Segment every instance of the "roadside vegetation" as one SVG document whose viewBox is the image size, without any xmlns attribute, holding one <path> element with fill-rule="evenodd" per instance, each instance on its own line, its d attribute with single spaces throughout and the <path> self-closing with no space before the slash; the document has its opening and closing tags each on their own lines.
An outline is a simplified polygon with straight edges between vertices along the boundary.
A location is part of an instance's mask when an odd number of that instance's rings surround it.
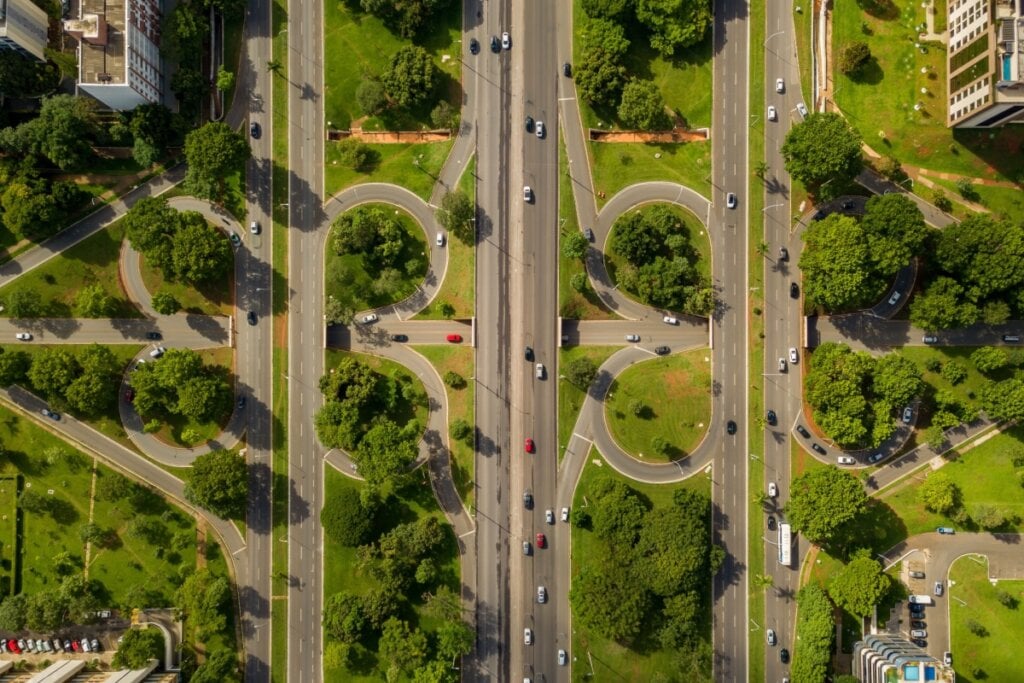
<svg viewBox="0 0 1024 683">
<path fill-rule="evenodd" d="M 621 347 L 603 346 L 571 346 L 560 348 L 558 362 L 559 371 L 558 384 L 558 460 L 560 464 L 573 433 L 581 409 L 586 399 L 588 389 L 596 374 L 598 368 L 614 353 Z M 562 371 L 572 368 L 573 372 Z"/>
<path fill-rule="evenodd" d="M 414 317 L 419 319 L 470 318 L 474 313 L 476 275 L 475 266 L 475 250 L 477 239 L 475 193 L 475 157 L 463 172 L 457 189 L 444 195 L 436 212 L 437 223 L 446 231 L 446 241 L 443 248 L 448 250 L 447 268 L 442 285 L 435 298 Z"/>
</svg>

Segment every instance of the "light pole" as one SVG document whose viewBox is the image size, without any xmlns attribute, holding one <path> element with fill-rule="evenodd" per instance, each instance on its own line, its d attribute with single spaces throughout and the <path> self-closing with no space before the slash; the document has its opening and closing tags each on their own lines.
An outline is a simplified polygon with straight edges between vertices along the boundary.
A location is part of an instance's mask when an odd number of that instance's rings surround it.
<svg viewBox="0 0 1024 683">
<path fill-rule="evenodd" d="M 761 212 L 766 212 L 767 210 L 784 206 L 784 203 L 777 203 L 763 208 Z"/>
</svg>

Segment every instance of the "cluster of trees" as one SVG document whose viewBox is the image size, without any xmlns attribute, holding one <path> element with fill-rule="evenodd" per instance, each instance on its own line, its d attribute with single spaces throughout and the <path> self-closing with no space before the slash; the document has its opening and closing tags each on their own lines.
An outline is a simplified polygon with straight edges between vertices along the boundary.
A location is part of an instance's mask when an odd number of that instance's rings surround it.
<svg viewBox="0 0 1024 683">
<path fill-rule="evenodd" d="M 380 512 L 404 505 L 395 495 L 381 493 L 378 487 L 368 486 L 360 489 L 346 488 L 326 500 L 321 515 L 325 536 L 343 546 L 358 548 L 356 571 L 373 578 L 374 588 L 360 595 L 345 590 L 330 596 L 324 603 L 323 624 L 329 639 L 325 655 L 331 667 L 347 666 L 364 659 L 376 640 L 378 665 L 387 680 L 397 680 L 401 674 L 412 675 L 416 681 L 455 681 L 457 677 L 450 667 L 452 660 L 471 651 L 474 633 L 462 620 L 460 600 L 442 575 L 439 564 L 440 556 L 450 537 L 449 531 L 433 515 L 387 528 Z M 427 596 L 426 612 L 442 618 L 443 624 L 431 633 L 412 625 L 413 611 L 408 597 L 410 593 Z"/>
<path fill-rule="evenodd" d="M 1024 317 L 1024 225 L 998 219 L 986 214 L 973 214 L 960 222 L 948 226 L 934 236 L 935 243 L 927 262 L 931 278 L 924 291 L 915 296 L 910 305 L 910 319 L 916 325 L 927 330 L 939 330 L 969 326 L 976 323 L 1001 324 L 1009 320 Z"/>
<path fill-rule="evenodd" d="M 825 681 L 830 670 L 831 650 L 834 633 L 833 607 L 825 591 L 818 583 L 809 583 L 800 589 L 797 595 L 798 608 L 794 654 L 790 671 L 793 680 L 798 682 Z"/>
<path fill-rule="evenodd" d="M 815 349 L 813 364 L 805 379 L 806 398 L 813 411 L 814 420 L 831 438 L 844 447 L 880 445 L 895 429 L 894 411 L 899 411 L 922 391 L 922 382 L 918 368 L 911 360 L 893 352 L 877 359 L 866 352 L 854 352 L 845 344 L 828 342 Z"/>
<path fill-rule="evenodd" d="M 787 135 L 782 150 L 787 171 L 806 186 L 812 193 L 825 198 L 854 178 L 862 168 L 861 148 L 862 140 L 859 133 L 840 115 L 833 112 L 823 113 L 813 112 L 801 124 L 793 127 Z"/>
<path fill-rule="evenodd" d="M 860 219 L 834 212 L 822 220 L 812 222 L 803 233 L 805 245 L 798 264 L 804 276 L 804 295 L 811 304 L 832 311 L 848 310 L 873 303 L 900 269 L 908 264 L 914 256 L 921 253 L 929 234 L 920 209 L 908 198 L 901 194 L 873 196 L 866 204 L 864 216 Z"/>
<path fill-rule="evenodd" d="M 150 659 L 162 659 L 165 647 L 162 632 L 155 627 L 130 628 L 119 643 L 111 665 L 116 669 L 122 668 L 137 669 L 145 667 Z"/>
<path fill-rule="evenodd" d="M 40 241 L 56 233 L 64 224 L 91 196 L 73 182 L 50 180 L 41 176 L 34 167 L 34 160 L 30 155 L 17 160 L 10 159 L 0 162 L 0 211 L 0 219 L 4 228 L 12 234 L 15 242 L 21 239 Z"/>
<path fill-rule="evenodd" d="M 872 55 L 869 47 L 864 41 L 856 41 L 843 47 L 839 52 L 838 67 L 843 74 L 849 77 L 854 77 L 870 62 Z"/>
<path fill-rule="evenodd" d="M 429 29 L 434 18 L 442 15 L 451 5 L 451 0 L 357 0 L 349 0 L 349 4 L 353 5 L 358 4 L 363 11 L 371 14 L 380 19 L 388 29 L 404 38 L 415 38 Z"/>
<path fill-rule="evenodd" d="M 127 213 L 123 219 L 130 244 L 146 257 L 148 263 L 160 269 L 166 279 L 172 281 L 180 280 L 193 284 L 207 282 L 224 276 L 233 265 L 233 256 L 229 240 L 225 234 L 208 223 L 200 213 L 191 211 L 178 211 L 170 206 L 165 197 L 146 197 L 139 200 Z"/>
<path fill-rule="evenodd" d="M 42 395 L 54 406 L 69 408 L 82 416 L 93 417 L 103 414 L 114 404 L 117 396 L 117 382 L 122 368 L 117 359 L 108 347 L 92 344 L 72 352 L 59 347 L 48 347 L 31 357 L 23 351 L 8 351 L 0 354 L 0 385 L 9 386 L 27 379 L 34 391 Z"/>
<path fill-rule="evenodd" d="M 791 497 L 785 507 L 786 516 L 793 528 L 812 542 L 829 548 L 841 550 L 845 546 L 861 516 L 867 511 L 867 497 L 862 484 L 852 475 L 833 466 L 808 471 L 793 479 L 791 485 Z"/>
<path fill-rule="evenodd" d="M 54 91 L 60 83 L 61 75 L 60 69 L 54 62 L 50 61 L 39 63 L 12 50 L 5 50 L 0 53 L 0 94 L 7 97 L 37 97 Z"/>
<path fill-rule="evenodd" d="M 445 194 L 440 207 L 435 214 L 438 221 L 449 233 L 469 245 L 475 245 L 476 229 L 474 220 L 476 208 L 473 202 L 467 194 L 461 190 L 456 189 Z"/>
<path fill-rule="evenodd" d="M 240 171 L 245 161 L 250 155 L 250 148 L 247 139 L 240 133 L 221 122 L 210 122 L 189 132 L 185 138 L 184 152 L 188 166 L 184 183 L 186 190 L 194 196 L 215 201 L 222 201 L 227 193 L 226 178 Z"/>
<path fill-rule="evenodd" d="M 54 588 L 32 594 L 19 593 L 6 598 L 0 606 L 0 627 L 8 631 L 20 631 L 26 629 L 37 631 L 51 631 L 67 624 L 85 624 L 94 621 L 96 610 L 104 606 L 107 595 L 106 588 L 97 579 L 87 579 L 80 571 L 64 576 Z"/>
<path fill-rule="evenodd" d="M 231 583 L 227 577 L 213 573 L 210 569 L 204 567 L 190 573 L 177 591 L 175 603 L 176 608 L 194 628 L 198 641 L 209 641 L 213 635 L 224 635 L 229 642 L 234 638 L 227 615 L 233 612 Z M 237 653 L 227 648 L 220 648 L 208 652 L 205 661 L 194 670 L 189 679 L 193 683 L 214 683 L 220 681 L 228 683 L 240 680 Z M 183 657 L 183 669 L 187 668 L 185 660 L 189 658 Z"/>
<path fill-rule="evenodd" d="M 93 155 L 91 144 L 99 132 L 99 123 L 96 111 L 96 101 L 90 98 L 62 94 L 43 99 L 38 116 L 15 127 L 0 129 L 0 150 L 9 155 L 30 156 L 44 159 L 61 170 L 65 170 L 82 167 Z"/>
<path fill-rule="evenodd" d="M 399 258 L 405 249 L 406 233 L 400 221 L 393 212 L 389 212 L 378 206 L 358 207 L 339 216 L 332 225 L 332 246 L 338 255 L 356 254 L 362 256 L 364 262 L 373 269 L 383 272 L 388 269 L 396 269 Z M 407 271 L 415 271 L 423 264 L 418 260 L 413 260 L 404 265 Z"/>
<path fill-rule="evenodd" d="M 443 89 L 441 85 L 444 74 L 436 65 L 431 55 L 421 46 L 410 45 L 400 48 L 391 58 L 383 73 L 378 76 L 367 75 L 356 89 L 355 98 L 360 107 L 367 115 L 376 116 L 391 111 L 398 113 L 402 111 L 424 111 L 433 104 L 430 116 L 432 123 L 436 126 L 454 131 L 458 129 L 460 120 L 459 113 L 447 100 L 440 99 Z"/>
<path fill-rule="evenodd" d="M 625 646 L 633 645 L 644 632 L 653 632 L 662 649 L 673 651 L 687 649 L 700 650 L 702 639 L 699 626 L 707 609 L 707 585 L 724 557 L 721 549 L 713 545 L 709 528 L 710 502 L 705 495 L 686 490 L 675 491 L 670 507 L 653 509 L 649 502 L 626 483 L 608 476 L 595 480 L 587 490 L 588 506 L 573 509 L 572 522 L 575 526 L 592 530 L 601 543 L 601 551 L 595 554 L 595 563 L 582 568 L 571 584 L 570 599 L 574 616 L 590 629 Z"/>
<path fill-rule="evenodd" d="M 358 466 L 360 475 L 374 487 L 390 481 L 402 481 L 416 456 L 421 427 L 417 419 L 410 419 L 403 428 L 389 417 L 414 405 L 425 405 L 426 396 L 419 392 L 411 377 L 404 375 L 394 379 L 375 372 L 371 367 L 354 357 L 346 356 L 331 372 L 321 377 L 320 388 L 326 399 L 324 406 L 317 412 L 314 421 L 320 441 L 329 448 L 342 448 L 350 452 Z"/>
<path fill-rule="evenodd" d="M 698 272 L 696 265 L 699 256 L 690 241 L 690 228 L 673 210 L 663 205 L 654 205 L 622 216 L 614 224 L 611 249 L 627 263 L 616 271 L 616 279 L 623 289 L 637 296 L 642 302 L 658 307 L 699 315 L 709 315 L 714 303 L 714 294 L 709 281 Z"/>
<path fill-rule="evenodd" d="M 245 458 L 233 451 L 215 450 L 196 458 L 191 469 L 187 474 L 184 492 L 187 500 L 225 518 L 244 519 L 248 497 L 248 468 Z"/>
<path fill-rule="evenodd" d="M 142 364 L 133 371 L 131 383 L 135 391 L 134 406 L 140 415 L 154 417 L 182 416 L 200 423 L 218 418 L 230 409 L 232 395 L 230 387 L 217 368 L 204 365 L 200 354 L 190 349 L 169 349 L 159 362 Z"/>
<path fill-rule="evenodd" d="M 946 516 L 958 524 L 966 526 L 972 525 L 987 531 L 995 531 L 1007 525 L 1017 525 L 1020 521 L 1020 514 L 1014 508 L 995 505 L 987 502 L 970 502 L 964 501 L 961 489 L 946 473 L 940 470 L 930 474 L 917 490 L 917 501 L 929 511 Z M 1006 455 L 1015 468 L 1019 482 L 1024 486 L 1024 447 L 1017 445 Z"/>
</svg>

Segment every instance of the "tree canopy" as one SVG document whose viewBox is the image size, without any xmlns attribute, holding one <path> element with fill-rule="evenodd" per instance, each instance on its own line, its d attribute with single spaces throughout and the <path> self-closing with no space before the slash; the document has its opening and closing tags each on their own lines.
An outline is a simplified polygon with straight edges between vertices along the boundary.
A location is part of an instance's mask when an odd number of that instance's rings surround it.
<svg viewBox="0 0 1024 683">
<path fill-rule="evenodd" d="M 114 668 L 140 669 L 145 667 L 150 659 L 161 659 L 164 653 L 164 640 L 161 631 L 153 626 L 148 628 L 134 628 L 127 631 L 119 643 L 112 662 Z"/>
<path fill-rule="evenodd" d="M 358 0 L 362 10 L 379 18 L 386 27 L 404 38 L 413 38 L 425 28 L 430 25 L 430 22 L 450 5 L 450 0 Z"/>
<path fill-rule="evenodd" d="M 665 57 L 671 57 L 681 50 L 700 43 L 711 26 L 712 18 L 711 2 L 707 0 L 635 0 L 635 11 L 637 20 L 649 30 L 650 42 L 652 47 Z"/>
<path fill-rule="evenodd" d="M 815 113 L 810 114 L 804 122 L 791 128 L 785 139 L 782 150 L 787 172 L 817 193 L 826 181 L 833 180 L 840 185 L 856 176 L 862 168 L 861 147 L 862 142 L 859 133 L 851 127 L 843 117 L 835 113 Z"/>
<path fill-rule="evenodd" d="M 185 186 L 188 192 L 194 196 L 214 200 L 222 200 L 226 191 L 225 178 L 240 171 L 241 166 L 250 155 L 249 143 L 243 135 L 222 122 L 210 122 L 188 133 L 185 139 L 185 156 L 188 165 L 185 180 Z"/>
<path fill-rule="evenodd" d="M 671 127 L 671 122 L 665 111 L 665 105 L 663 95 L 655 82 L 649 80 L 633 79 L 624 88 L 618 110 L 619 117 L 627 126 L 647 131 L 665 129 Z"/>
<path fill-rule="evenodd" d="M 856 478 L 834 466 L 812 469 L 793 479 L 791 486 L 791 497 L 785 507 L 786 514 L 794 528 L 814 543 L 827 543 L 836 539 L 845 526 L 858 518 L 866 509 L 867 499 L 863 486 Z"/>
<path fill-rule="evenodd" d="M 475 215 L 475 207 L 468 195 L 460 190 L 447 192 L 442 199 L 441 206 L 436 212 L 436 216 L 440 224 L 465 243 L 471 245 L 475 244 L 476 231 L 473 219 Z"/>
<path fill-rule="evenodd" d="M 791 672 L 794 681 L 824 681 L 830 669 L 832 640 L 834 636 L 834 627 L 833 608 L 825 591 L 819 584 L 811 582 L 800 589 L 797 595 L 797 618 L 795 647 Z"/>
<path fill-rule="evenodd" d="M 438 83 L 438 73 L 432 58 L 423 47 L 408 45 L 401 48 L 392 56 L 388 65 L 381 77 L 381 81 L 390 99 L 399 106 L 407 108 L 414 107 L 428 102 L 433 96 Z"/>
<path fill-rule="evenodd" d="M 143 417 L 166 417 L 172 415 L 180 415 L 202 422 L 218 417 L 230 409 L 231 389 L 218 374 L 216 368 L 204 366 L 201 356 L 191 349 L 169 348 L 158 363 L 146 363 L 132 372 L 132 385 L 135 391 L 134 407 Z"/>
<path fill-rule="evenodd" d="M 187 482 L 184 490 L 186 499 L 222 517 L 240 519 L 244 518 L 248 496 L 248 467 L 244 458 L 231 451 L 215 450 L 196 457 L 191 470 L 187 475 Z"/>
<path fill-rule="evenodd" d="M 870 551 L 863 551 L 856 554 L 852 560 L 830 578 L 828 585 L 828 592 L 837 605 L 862 618 L 867 618 L 889 590 L 891 586 L 891 578 L 883 572 L 881 565 L 871 556 Z"/>
</svg>

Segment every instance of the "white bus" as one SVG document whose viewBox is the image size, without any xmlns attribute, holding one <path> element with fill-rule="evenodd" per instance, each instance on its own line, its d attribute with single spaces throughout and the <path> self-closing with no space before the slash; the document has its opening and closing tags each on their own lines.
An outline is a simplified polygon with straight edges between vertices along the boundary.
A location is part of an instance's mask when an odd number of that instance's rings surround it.
<svg viewBox="0 0 1024 683">
<path fill-rule="evenodd" d="M 790 566 L 791 562 L 791 551 L 792 547 L 791 526 L 787 523 L 780 523 L 778 526 L 778 553 L 779 563 L 786 566 Z"/>
</svg>

